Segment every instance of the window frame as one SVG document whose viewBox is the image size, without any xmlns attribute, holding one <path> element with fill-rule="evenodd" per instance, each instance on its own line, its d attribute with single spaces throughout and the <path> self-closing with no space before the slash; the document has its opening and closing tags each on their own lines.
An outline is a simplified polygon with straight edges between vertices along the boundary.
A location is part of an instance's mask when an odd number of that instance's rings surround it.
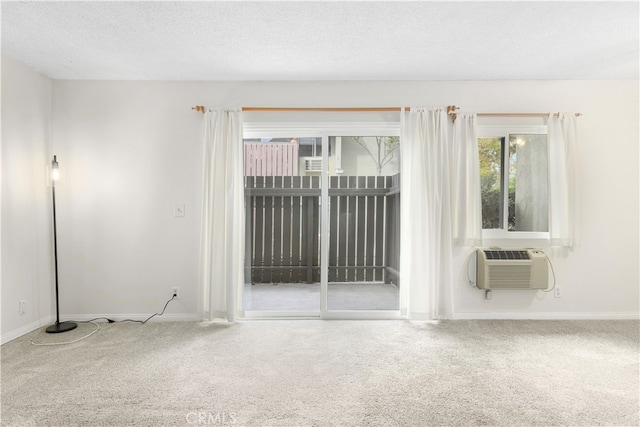
<svg viewBox="0 0 640 427">
<path fill-rule="evenodd" d="M 501 185 L 502 209 L 501 213 L 503 220 L 502 228 L 496 229 L 482 229 L 482 239 L 549 239 L 549 232 L 521 231 L 508 231 L 508 191 L 504 191 L 509 187 L 509 173 L 503 169 L 509 165 L 509 135 L 514 134 L 527 134 L 548 135 L 547 125 L 479 125 L 477 128 L 477 138 L 503 138 L 504 143 L 502 147 L 501 172 L 502 187 Z"/>
</svg>

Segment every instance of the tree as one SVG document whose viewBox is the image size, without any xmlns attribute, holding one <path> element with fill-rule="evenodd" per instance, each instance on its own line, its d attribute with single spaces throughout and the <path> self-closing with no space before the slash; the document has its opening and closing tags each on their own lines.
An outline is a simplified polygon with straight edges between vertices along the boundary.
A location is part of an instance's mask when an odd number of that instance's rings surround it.
<svg viewBox="0 0 640 427">
<path fill-rule="evenodd" d="M 481 197 L 482 209 L 482 223 L 483 229 L 489 229 L 502 228 L 500 220 L 504 204 L 502 188 L 503 187 L 501 170 L 502 166 L 502 151 L 503 147 L 502 138 L 479 138 L 478 142 L 480 170 Z M 510 173 L 508 189 L 508 211 L 507 226 L 508 230 L 515 230 L 515 174 Z M 516 166 L 510 165 L 510 169 Z"/>
<path fill-rule="evenodd" d="M 482 215 L 482 225 L 483 229 L 489 229 L 500 228 L 500 222 L 502 201 L 501 184 L 501 156 L 502 146 L 500 138 L 479 138 L 480 181 L 481 187 Z"/>
<path fill-rule="evenodd" d="M 374 154 L 363 137 L 353 137 L 353 140 L 361 146 L 369 155 L 376 166 L 378 176 L 382 176 L 382 170 L 394 157 L 395 152 L 399 149 L 399 136 L 393 136 L 386 137 L 378 136 L 375 137 L 375 148 L 374 146 L 375 156 Z"/>
</svg>

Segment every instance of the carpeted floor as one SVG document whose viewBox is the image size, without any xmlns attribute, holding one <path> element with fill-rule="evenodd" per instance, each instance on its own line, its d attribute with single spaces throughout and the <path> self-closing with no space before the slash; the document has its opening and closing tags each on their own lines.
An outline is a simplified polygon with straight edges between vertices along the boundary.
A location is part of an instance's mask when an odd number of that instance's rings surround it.
<svg viewBox="0 0 640 427">
<path fill-rule="evenodd" d="M 245 321 L 236 324 L 196 323 L 101 324 L 98 332 L 85 340 L 65 346 L 35 347 L 29 341 L 73 340 L 96 328 L 91 324 L 81 324 L 77 330 L 54 336 L 38 330 L 2 346 L 1 410 L 2 426 L 173 426 L 206 425 L 269 426 L 553 426 L 639 426 L 639 325 L 637 321 L 449 321 L 438 323 L 416 323 L 404 321 L 273 321 Z"/>
</svg>

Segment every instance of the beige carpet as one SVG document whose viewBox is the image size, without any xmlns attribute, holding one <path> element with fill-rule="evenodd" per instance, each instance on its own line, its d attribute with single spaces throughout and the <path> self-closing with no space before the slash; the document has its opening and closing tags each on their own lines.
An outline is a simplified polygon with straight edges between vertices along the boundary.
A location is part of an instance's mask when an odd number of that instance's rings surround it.
<svg viewBox="0 0 640 427">
<path fill-rule="evenodd" d="M 639 327 L 637 321 L 450 321 L 437 324 L 396 321 L 288 321 L 247 321 L 232 325 L 187 323 L 101 324 L 99 332 L 78 343 L 55 347 L 34 347 L 29 341 L 73 340 L 94 329 L 92 324 L 83 324 L 75 331 L 53 336 L 38 330 L 2 346 L 1 410 L 2 426 L 177 426 L 200 425 L 274 426 L 552 426 L 639 425 Z"/>
</svg>

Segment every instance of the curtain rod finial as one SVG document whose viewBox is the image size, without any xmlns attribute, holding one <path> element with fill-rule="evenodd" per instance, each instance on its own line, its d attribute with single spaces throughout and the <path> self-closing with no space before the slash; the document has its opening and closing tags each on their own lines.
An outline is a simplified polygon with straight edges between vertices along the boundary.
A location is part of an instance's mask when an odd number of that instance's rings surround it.
<svg viewBox="0 0 640 427">
<path fill-rule="evenodd" d="M 451 117 L 454 124 L 457 118 L 457 115 L 455 111 L 459 109 L 460 108 L 454 105 L 449 105 L 451 106 L 447 106 L 447 114 Z"/>
<path fill-rule="evenodd" d="M 192 109 L 202 113 L 206 112 L 205 111 L 205 107 L 201 105 L 197 105 L 197 106 L 192 107 Z"/>
</svg>

